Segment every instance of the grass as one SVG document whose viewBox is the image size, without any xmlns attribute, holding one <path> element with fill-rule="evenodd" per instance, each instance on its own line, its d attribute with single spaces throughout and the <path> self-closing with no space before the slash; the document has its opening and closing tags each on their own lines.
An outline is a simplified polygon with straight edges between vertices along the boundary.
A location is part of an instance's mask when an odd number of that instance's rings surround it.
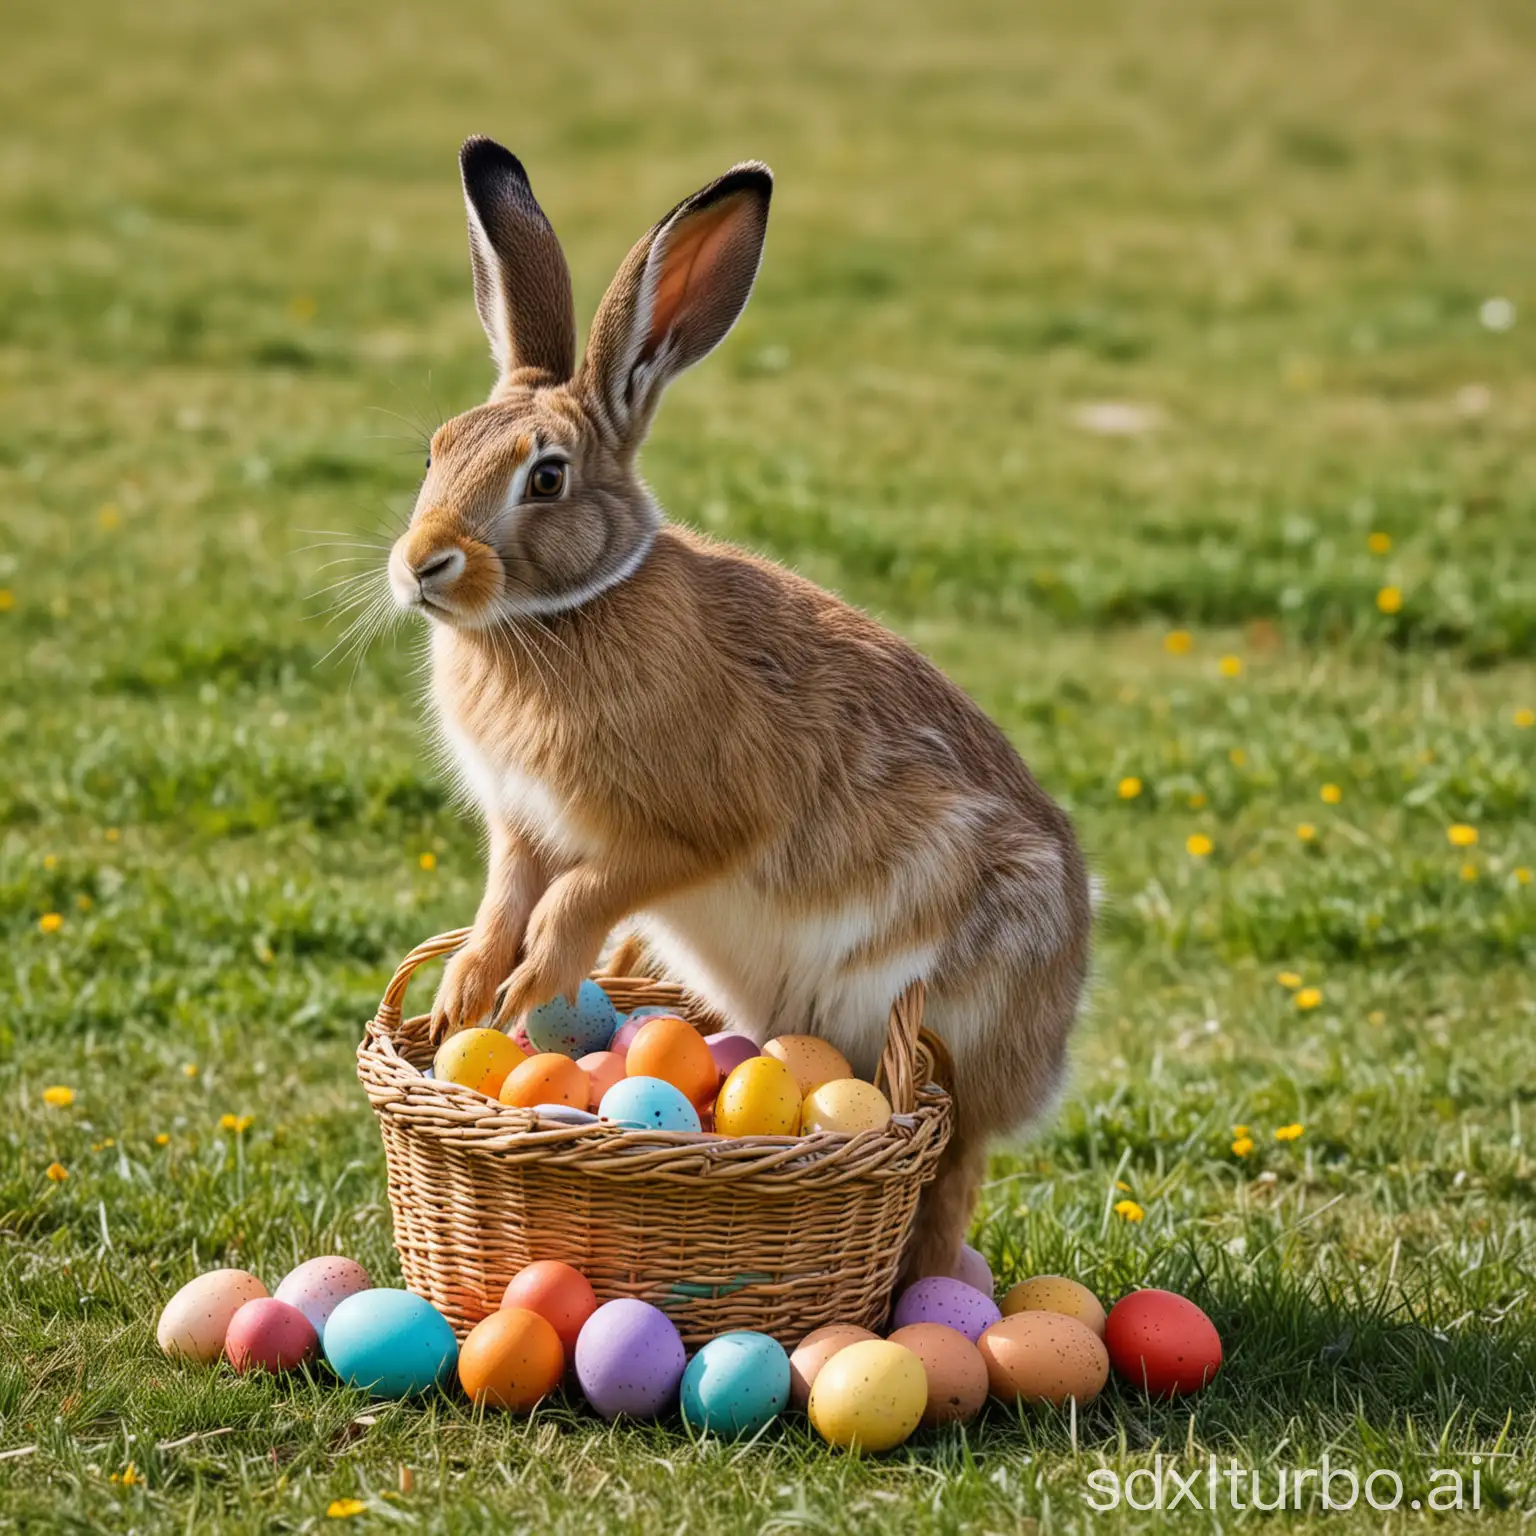
<svg viewBox="0 0 1536 1536">
<path fill-rule="evenodd" d="M 1200 1462 L 1397 1469 L 1421 1499 L 1435 1466 L 1479 1467 L 1488 1528 L 1523 1530 L 1536 1503 L 1536 1210 L 1532 1204 L 1536 814 L 1536 289 L 1535 17 L 1518 4 L 988 4 L 642 8 L 364 5 L 19 4 L 10 7 L 0 110 L 0 716 L 0 1522 L 26 1530 L 235 1532 L 319 1528 L 332 1499 L 363 1500 L 358 1528 L 560 1531 L 1137 1529 L 1162 1517 L 1088 1510 L 1089 1472 Z M 468 131 L 492 131 L 520 150 L 569 250 L 584 315 L 630 241 L 665 207 L 738 157 L 762 154 L 780 174 L 765 274 L 739 333 L 668 400 L 645 466 L 673 515 L 769 551 L 880 613 L 938 659 L 998 718 L 1077 820 L 1105 891 L 1094 994 L 1059 1117 L 995 1161 L 976 1233 L 1002 1280 L 1062 1270 L 1110 1297 L 1140 1282 L 1187 1290 L 1211 1310 L 1229 1344 L 1226 1371 L 1202 1398 L 1168 1408 L 1117 1386 L 1077 1418 L 993 1408 L 979 1425 L 864 1463 L 828 1453 L 795 1421 L 744 1450 L 550 1407 L 529 1421 L 473 1415 L 455 1400 L 379 1408 L 317 1382 L 250 1381 L 164 1362 L 151 1335 L 160 1300 L 201 1267 L 246 1264 L 273 1282 L 299 1257 L 340 1248 L 394 1278 L 379 1140 L 352 1073 L 352 1048 L 396 958 L 417 939 L 465 920 L 479 892 L 480 847 L 425 750 L 411 637 L 338 662 L 321 587 L 362 565 L 414 493 L 422 429 L 482 396 L 490 377 L 471 303 L 452 153 Z M 1311 1508 L 1291 1522 L 1345 1529 L 1427 1519 Z"/>
</svg>

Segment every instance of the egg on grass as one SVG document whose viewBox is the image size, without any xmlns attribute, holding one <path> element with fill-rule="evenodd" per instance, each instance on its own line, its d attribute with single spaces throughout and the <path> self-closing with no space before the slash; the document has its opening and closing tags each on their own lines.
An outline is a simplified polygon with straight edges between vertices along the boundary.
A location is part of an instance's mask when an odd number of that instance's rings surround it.
<svg viewBox="0 0 1536 1536">
<path fill-rule="evenodd" d="M 573 1354 L 582 1327 L 599 1305 L 591 1285 L 583 1274 L 570 1264 L 556 1260 L 538 1260 L 524 1267 L 506 1286 L 501 1302 L 502 1307 L 523 1308 L 537 1313 L 550 1322 L 568 1356 Z"/>
<path fill-rule="evenodd" d="M 899 1328 L 915 1323 L 937 1323 L 953 1328 L 974 1343 L 986 1329 L 998 1322 L 1002 1315 L 992 1297 L 947 1276 L 930 1276 L 907 1287 L 897 1300 L 892 1319 L 894 1326 Z"/>
<path fill-rule="evenodd" d="M 1222 1366 L 1223 1355 L 1220 1335 L 1208 1315 L 1190 1300 L 1171 1292 L 1150 1288 L 1129 1293 L 1110 1310 L 1104 1334 L 1109 1360 L 1119 1376 L 1156 1398 L 1191 1394 L 1208 1385 Z"/>
<path fill-rule="evenodd" d="M 309 1320 L 299 1309 L 278 1298 L 254 1298 L 243 1304 L 230 1321 L 225 1342 L 225 1354 L 236 1371 L 241 1374 L 257 1371 L 276 1373 L 291 1370 L 312 1360 L 319 1351 L 319 1336 Z"/>
<path fill-rule="evenodd" d="M 1046 1311 L 1026 1311 L 1013 1314 L 990 1326 L 976 1343 L 988 1370 L 990 1393 L 1004 1401 L 1028 1400 L 1049 1403 L 1059 1407 L 1072 1397 L 1080 1408 L 1092 1402 L 1102 1390 L 1109 1375 L 1109 1358 L 1104 1344 L 1094 1332 L 1077 1319 Z"/>
<path fill-rule="evenodd" d="M 952 1422 L 968 1422 L 982 1409 L 989 1391 L 988 1367 L 976 1345 L 954 1329 L 938 1323 L 917 1323 L 895 1330 L 889 1340 L 910 1349 L 921 1361 L 927 1380 L 927 1403 L 920 1423 L 926 1428 Z"/>
<path fill-rule="evenodd" d="M 396 1399 L 423 1393 L 451 1378 L 458 1356 L 458 1343 L 446 1318 L 425 1299 L 402 1289 L 377 1288 L 353 1294 L 340 1302 L 327 1320 L 322 1337 L 324 1355 L 344 1384 L 369 1391 L 377 1398 Z"/>
<path fill-rule="evenodd" d="M 634 1298 L 619 1298 L 599 1306 L 581 1329 L 574 1354 L 577 1380 L 590 1405 L 603 1417 L 611 1421 L 623 1416 L 640 1419 L 660 1417 L 675 1404 L 687 1361 L 685 1348 L 675 1326 L 658 1308 Z"/>
<path fill-rule="evenodd" d="M 1025 1311 L 1047 1311 L 1074 1318 L 1089 1328 L 1101 1338 L 1105 1335 L 1106 1312 L 1095 1295 L 1079 1283 L 1060 1276 L 1045 1275 L 1034 1277 L 1018 1283 L 1009 1290 L 1002 1303 L 1002 1314 L 1007 1317 Z"/>
<path fill-rule="evenodd" d="M 829 1324 L 815 1329 L 803 1338 L 790 1356 L 791 1402 L 800 1411 L 806 1410 L 816 1377 L 824 1366 L 836 1353 L 854 1343 L 877 1339 L 878 1335 L 866 1328 L 850 1324 Z"/>
<path fill-rule="evenodd" d="M 565 1371 L 565 1352 L 555 1329 L 547 1318 L 525 1307 L 501 1307 L 473 1327 L 460 1347 L 457 1365 L 460 1382 L 470 1401 L 513 1411 L 528 1411 L 558 1387 Z"/>
<path fill-rule="evenodd" d="M 318 1336 L 323 1333 L 325 1324 L 334 1308 L 347 1296 L 372 1288 L 372 1282 L 365 1268 L 353 1259 L 339 1255 L 325 1255 L 308 1260 L 298 1265 L 285 1276 L 274 1293 L 275 1298 L 294 1307 L 304 1315 Z"/>
<path fill-rule="evenodd" d="M 209 1364 L 221 1356 L 231 1320 L 246 1302 L 269 1296 L 261 1280 L 243 1269 L 223 1268 L 198 1276 L 179 1289 L 165 1305 L 157 1325 L 157 1343 L 166 1354 Z"/>
<path fill-rule="evenodd" d="M 686 1367 L 681 1384 L 680 1396 L 683 1419 L 694 1429 L 732 1437 L 755 1434 L 784 1410 L 790 1399 L 790 1364 L 782 1345 L 766 1334 L 735 1330 L 706 1342 Z"/>
<path fill-rule="evenodd" d="M 899 1343 L 878 1339 L 853 1343 L 835 1353 L 816 1376 L 809 1400 L 809 1418 L 817 1433 L 829 1444 L 856 1452 L 883 1452 L 903 1443 L 919 1425 L 927 1403 L 927 1376 L 917 1355 Z"/>
</svg>

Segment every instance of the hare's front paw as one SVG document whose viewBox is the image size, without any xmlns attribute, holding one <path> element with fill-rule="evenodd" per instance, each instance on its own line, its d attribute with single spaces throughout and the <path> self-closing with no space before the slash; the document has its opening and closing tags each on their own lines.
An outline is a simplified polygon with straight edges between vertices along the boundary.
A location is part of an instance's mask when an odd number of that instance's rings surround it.
<svg viewBox="0 0 1536 1536">
<path fill-rule="evenodd" d="M 491 949 L 471 944 L 457 953 L 447 966 L 433 1005 L 430 1028 L 431 1040 L 435 1046 L 448 1036 L 474 1024 L 486 1016 L 494 1005 L 498 989 L 507 977 L 507 962 Z"/>
<path fill-rule="evenodd" d="M 503 1027 L 558 995 L 574 1003 L 581 983 L 585 976 L 585 969 L 578 963 L 563 966 L 553 962 L 553 958 L 535 953 L 524 960 L 500 988 L 493 1026 Z"/>
</svg>

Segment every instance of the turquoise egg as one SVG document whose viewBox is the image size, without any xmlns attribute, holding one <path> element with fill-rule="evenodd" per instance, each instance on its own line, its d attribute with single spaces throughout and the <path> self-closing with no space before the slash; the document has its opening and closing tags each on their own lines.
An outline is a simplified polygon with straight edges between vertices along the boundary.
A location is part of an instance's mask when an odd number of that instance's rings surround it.
<svg viewBox="0 0 1536 1536">
<path fill-rule="evenodd" d="M 458 1348 L 452 1329 L 441 1313 L 428 1301 L 406 1290 L 378 1288 L 358 1292 L 343 1299 L 327 1318 L 322 1336 L 325 1357 L 344 1384 L 360 1387 L 381 1398 L 401 1398 L 420 1393 L 449 1380 L 457 1364 Z"/>
<path fill-rule="evenodd" d="M 601 1119 L 629 1129 L 697 1132 L 701 1130 L 701 1123 L 696 1109 L 683 1093 L 671 1084 L 654 1077 L 637 1076 L 621 1079 L 604 1094 L 598 1110 Z"/>
<path fill-rule="evenodd" d="M 789 1359 L 783 1347 L 772 1337 L 760 1333 L 741 1331 L 724 1334 L 706 1343 L 688 1364 L 681 1384 L 681 1409 L 688 1426 L 724 1436 L 753 1435 L 785 1409 L 790 1399 L 791 1375 Z"/>
<path fill-rule="evenodd" d="M 607 1048 L 620 1022 L 620 1016 L 608 996 L 597 983 L 588 980 L 581 983 L 574 1006 L 561 995 L 530 1011 L 524 1030 L 536 1052 L 564 1054 L 574 1059 Z"/>
</svg>

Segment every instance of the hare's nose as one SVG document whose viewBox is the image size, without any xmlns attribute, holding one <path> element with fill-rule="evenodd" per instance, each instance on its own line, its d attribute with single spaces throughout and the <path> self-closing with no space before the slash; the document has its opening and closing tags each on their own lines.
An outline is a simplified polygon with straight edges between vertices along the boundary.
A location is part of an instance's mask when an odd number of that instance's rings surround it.
<svg viewBox="0 0 1536 1536">
<path fill-rule="evenodd" d="M 420 561 L 413 563 L 412 573 L 421 585 L 452 583 L 465 569 L 467 561 L 463 551 L 455 547 L 431 553 Z"/>
</svg>

